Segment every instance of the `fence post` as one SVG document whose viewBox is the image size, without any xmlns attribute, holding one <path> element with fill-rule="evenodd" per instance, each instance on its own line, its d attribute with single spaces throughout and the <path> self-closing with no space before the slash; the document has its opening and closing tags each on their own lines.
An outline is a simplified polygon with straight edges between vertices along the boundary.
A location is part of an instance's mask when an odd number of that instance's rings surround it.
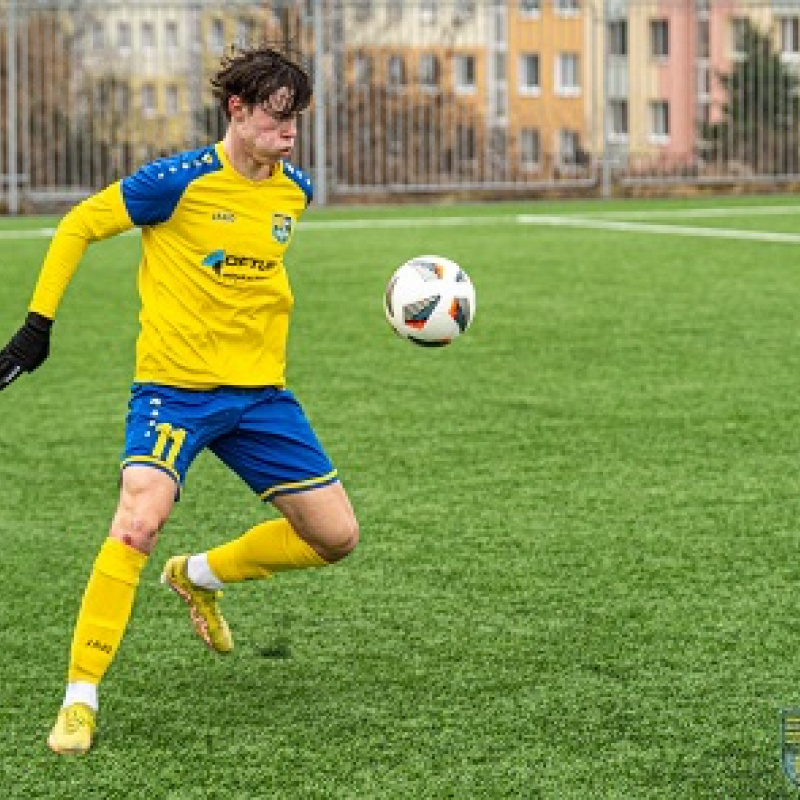
<svg viewBox="0 0 800 800">
<path fill-rule="evenodd" d="M 17 116 L 18 111 L 17 102 L 17 0 L 8 0 L 6 8 L 6 72 L 7 80 L 6 91 L 7 109 L 6 120 L 7 186 L 7 199 L 8 213 L 14 215 L 19 212 L 18 159 Z"/>
<path fill-rule="evenodd" d="M 602 121 L 602 198 L 609 198 L 611 193 L 610 184 L 610 168 L 608 147 L 610 127 L 609 101 L 610 77 L 608 33 L 609 22 L 608 5 L 609 0 L 603 0 L 602 7 L 602 28 L 600 38 L 600 45 L 602 49 L 603 89 L 601 121 Z"/>
<path fill-rule="evenodd" d="M 325 93 L 325 82 L 323 72 L 325 62 L 323 17 L 322 0 L 314 0 L 313 10 L 314 66 L 314 127 L 315 159 L 314 166 L 315 202 L 321 206 L 327 204 L 327 153 L 326 149 L 327 133 L 327 103 Z"/>
<path fill-rule="evenodd" d="M 187 69 L 187 86 L 189 101 L 191 147 L 198 147 L 205 142 L 208 136 L 203 118 L 203 96 L 202 85 L 203 63 L 202 40 L 202 5 L 196 0 L 188 5 L 188 17 L 187 48 L 188 52 Z"/>
</svg>

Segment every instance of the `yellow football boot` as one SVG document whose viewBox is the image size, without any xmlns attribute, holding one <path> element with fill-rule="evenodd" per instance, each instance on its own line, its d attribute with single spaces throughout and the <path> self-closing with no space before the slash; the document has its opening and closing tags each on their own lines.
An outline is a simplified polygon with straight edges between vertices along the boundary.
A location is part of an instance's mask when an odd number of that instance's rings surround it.
<svg viewBox="0 0 800 800">
<path fill-rule="evenodd" d="M 229 653 L 233 648 L 233 641 L 228 625 L 220 611 L 218 601 L 221 596 L 221 591 L 211 590 L 196 586 L 189 581 L 186 569 L 188 554 L 171 557 L 166 563 L 161 576 L 161 582 L 169 587 L 185 601 L 189 607 L 191 622 L 195 631 L 208 647 L 221 654 Z"/>
<path fill-rule="evenodd" d="M 60 709 L 57 719 L 48 739 L 48 745 L 53 752 L 60 754 L 74 754 L 78 755 L 87 753 L 91 746 L 95 725 L 95 711 L 87 705 L 82 703 L 73 703 Z"/>
</svg>

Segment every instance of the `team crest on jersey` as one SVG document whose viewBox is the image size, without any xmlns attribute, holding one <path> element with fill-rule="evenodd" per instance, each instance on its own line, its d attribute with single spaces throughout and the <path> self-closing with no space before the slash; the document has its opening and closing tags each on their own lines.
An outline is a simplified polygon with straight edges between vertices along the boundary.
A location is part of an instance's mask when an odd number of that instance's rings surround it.
<svg viewBox="0 0 800 800">
<path fill-rule="evenodd" d="M 288 242 L 291 236 L 292 231 L 293 217 L 279 213 L 274 213 L 272 217 L 272 230 L 273 236 L 280 244 L 284 244 Z"/>
</svg>

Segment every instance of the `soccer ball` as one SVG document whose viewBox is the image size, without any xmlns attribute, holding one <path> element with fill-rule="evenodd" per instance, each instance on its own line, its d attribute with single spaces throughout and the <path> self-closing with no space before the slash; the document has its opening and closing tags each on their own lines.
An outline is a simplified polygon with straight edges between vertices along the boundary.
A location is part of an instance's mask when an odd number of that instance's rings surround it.
<svg viewBox="0 0 800 800">
<path fill-rule="evenodd" d="M 411 259 L 397 269 L 388 282 L 385 294 L 384 304 L 387 320 L 398 335 L 422 346 L 435 347 L 447 345 L 466 330 L 472 322 L 476 307 L 476 301 L 474 285 L 464 270 L 452 260 L 436 255 L 423 255 Z"/>
</svg>

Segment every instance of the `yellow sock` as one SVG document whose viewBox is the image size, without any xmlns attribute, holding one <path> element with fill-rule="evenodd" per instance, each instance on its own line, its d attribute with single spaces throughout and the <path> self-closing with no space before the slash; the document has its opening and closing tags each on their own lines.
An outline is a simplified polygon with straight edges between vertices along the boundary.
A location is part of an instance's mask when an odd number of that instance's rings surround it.
<svg viewBox="0 0 800 800">
<path fill-rule="evenodd" d="M 86 587 L 74 631 L 68 674 L 68 682 L 82 681 L 97 684 L 108 669 L 119 646 L 131 612 L 140 574 L 147 560 L 145 554 L 115 539 L 107 538 L 101 547 Z"/>
<path fill-rule="evenodd" d="M 321 566 L 328 564 L 311 546 L 300 537 L 284 518 L 260 523 L 236 539 L 207 552 L 207 562 L 215 576 L 222 582 L 233 582 L 270 577 L 275 572 Z"/>
</svg>

